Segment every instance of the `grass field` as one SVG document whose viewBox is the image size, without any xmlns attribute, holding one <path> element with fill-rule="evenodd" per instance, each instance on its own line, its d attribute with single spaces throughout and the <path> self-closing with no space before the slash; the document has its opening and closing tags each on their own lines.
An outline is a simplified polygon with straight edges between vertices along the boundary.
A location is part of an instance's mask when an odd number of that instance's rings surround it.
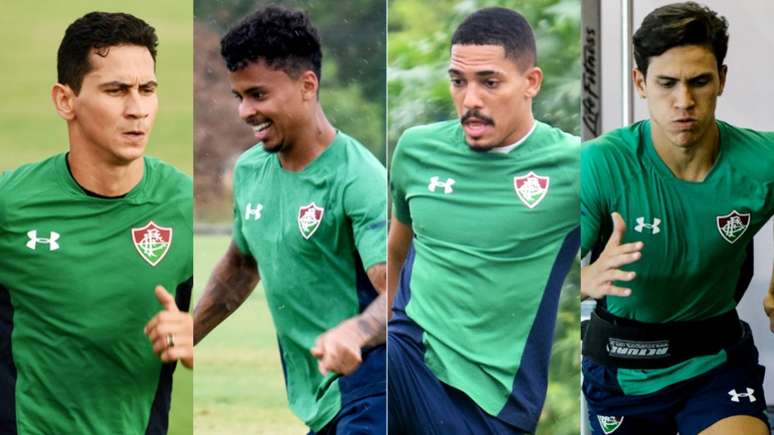
<svg viewBox="0 0 774 435">
<path fill-rule="evenodd" d="M 75 0 L 66 1 L 45 0 L 36 2 L 4 1 L 0 21 L 0 40 L 4 41 L 0 58 L 0 75 L 3 84 L 0 91 L 0 171 L 38 160 L 67 149 L 66 124 L 57 116 L 50 99 L 50 90 L 56 79 L 56 52 L 66 27 L 77 18 L 92 10 L 128 12 L 140 17 L 156 28 L 159 39 L 157 62 L 160 108 L 156 124 L 147 150 L 148 154 L 162 158 L 188 174 L 193 174 L 192 134 L 193 130 L 192 85 L 193 52 L 192 33 L 193 8 L 191 1 L 175 0 L 163 0 L 151 2 Z M 188 435 L 192 434 L 193 373 L 180 367 L 175 373 L 169 435 Z"/>
<path fill-rule="evenodd" d="M 306 427 L 289 412 L 275 333 L 262 289 L 260 285 L 237 312 L 225 321 L 202 341 L 196 348 L 196 368 L 195 372 L 196 396 L 194 404 L 195 430 L 196 435 L 267 434 L 277 435 L 306 433 Z M 226 249 L 229 238 L 224 236 L 195 235 L 195 275 L 198 279 L 194 294 L 194 300 L 198 300 L 201 290 L 215 263 Z"/>
</svg>

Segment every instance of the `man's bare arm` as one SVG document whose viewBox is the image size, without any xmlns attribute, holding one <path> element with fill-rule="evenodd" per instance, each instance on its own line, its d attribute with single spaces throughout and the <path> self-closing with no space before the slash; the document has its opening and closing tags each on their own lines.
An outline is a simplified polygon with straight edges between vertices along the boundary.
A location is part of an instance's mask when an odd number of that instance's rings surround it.
<svg viewBox="0 0 774 435">
<path fill-rule="evenodd" d="M 331 371 L 339 374 L 346 375 L 355 371 L 362 361 L 361 347 L 383 344 L 386 338 L 386 323 L 387 319 L 385 290 L 386 284 L 386 268 L 384 263 L 380 263 L 369 268 L 367 272 L 369 279 L 379 294 L 362 313 L 354 317 L 348 318 L 319 336 L 310 352 L 318 361 L 318 368 L 321 374 L 326 375 Z"/>
<path fill-rule="evenodd" d="M 764 299 L 763 304 L 765 312 L 769 318 L 770 322 L 770 329 L 774 334 L 774 264 L 772 268 L 772 273 L 768 292 Z"/>
<path fill-rule="evenodd" d="M 386 302 L 386 267 L 385 263 L 380 263 L 371 267 L 367 272 L 368 278 L 378 293 L 378 295 L 360 315 L 356 317 L 356 322 L 361 334 L 365 339 L 365 345 L 370 346 L 377 345 L 385 342 L 386 338 L 387 307 Z"/>
<path fill-rule="evenodd" d="M 388 238 L 387 294 L 387 307 L 389 316 L 398 285 L 401 269 L 406 258 L 413 236 L 413 231 L 411 227 L 399 221 L 393 213 Z"/>
<path fill-rule="evenodd" d="M 205 287 L 205 289 L 194 310 L 194 345 L 198 342 L 240 306 L 253 290 L 259 281 L 259 276 L 257 264 L 253 257 L 241 253 L 232 240 L 226 252 L 217 264 Z"/>
</svg>

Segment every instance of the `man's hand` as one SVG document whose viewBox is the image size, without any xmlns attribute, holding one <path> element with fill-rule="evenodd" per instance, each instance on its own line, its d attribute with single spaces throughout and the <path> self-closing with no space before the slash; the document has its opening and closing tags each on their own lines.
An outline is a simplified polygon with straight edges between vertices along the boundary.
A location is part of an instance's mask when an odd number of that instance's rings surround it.
<svg viewBox="0 0 774 435">
<path fill-rule="evenodd" d="M 641 255 L 640 251 L 644 245 L 641 241 L 625 244 L 621 244 L 626 227 L 624 222 L 619 213 L 615 212 L 612 214 L 613 224 L 613 231 L 603 251 L 595 262 L 581 269 L 581 296 L 599 299 L 607 295 L 616 296 L 630 296 L 631 289 L 614 286 L 612 281 L 632 281 L 635 277 L 635 272 L 627 272 L 619 269 L 620 267 L 634 262 L 640 259 Z"/>
<path fill-rule="evenodd" d="M 163 309 L 145 325 L 144 332 L 151 342 L 154 351 L 163 362 L 171 362 L 179 360 L 187 368 L 193 368 L 193 319 L 188 313 L 180 312 L 173 297 L 161 286 L 156 286 L 155 293 L 157 298 Z"/>
<path fill-rule="evenodd" d="M 331 371 L 343 375 L 347 375 L 355 371 L 362 361 L 361 348 L 367 340 L 362 334 L 355 317 L 344 321 L 337 326 L 329 330 L 318 337 L 314 346 L 310 351 L 314 357 L 318 359 L 318 369 L 324 377 Z"/>
</svg>

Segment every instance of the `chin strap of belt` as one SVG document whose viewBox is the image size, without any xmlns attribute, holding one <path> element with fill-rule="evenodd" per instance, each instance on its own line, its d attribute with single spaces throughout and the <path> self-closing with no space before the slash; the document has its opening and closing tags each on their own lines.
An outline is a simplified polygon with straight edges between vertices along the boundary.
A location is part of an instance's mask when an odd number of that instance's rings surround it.
<svg viewBox="0 0 774 435">
<path fill-rule="evenodd" d="M 582 354 L 600 364 L 620 368 L 643 369 L 665 368 L 697 356 L 714 354 L 742 339 L 744 328 L 735 310 L 703 320 L 656 323 L 647 323 L 619 317 L 610 313 L 603 308 L 597 306 L 586 326 L 582 328 L 583 334 Z"/>
</svg>

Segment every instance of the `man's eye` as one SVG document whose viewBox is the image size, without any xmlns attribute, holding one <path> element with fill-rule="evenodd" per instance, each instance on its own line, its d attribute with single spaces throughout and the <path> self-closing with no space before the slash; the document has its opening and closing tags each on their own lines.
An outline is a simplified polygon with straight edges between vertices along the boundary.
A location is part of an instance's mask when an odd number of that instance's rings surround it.
<svg viewBox="0 0 774 435">
<path fill-rule="evenodd" d="M 484 83 L 486 87 L 491 89 L 496 88 L 499 84 L 499 82 L 495 80 L 486 80 Z"/>
<path fill-rule="evenodd" d="M 455 87 L 459 87 L 463 86 L 464 82 L 462 79 L 455 78 L 451 78 L 450 80 L 451 84 Z"/>
</svg>

